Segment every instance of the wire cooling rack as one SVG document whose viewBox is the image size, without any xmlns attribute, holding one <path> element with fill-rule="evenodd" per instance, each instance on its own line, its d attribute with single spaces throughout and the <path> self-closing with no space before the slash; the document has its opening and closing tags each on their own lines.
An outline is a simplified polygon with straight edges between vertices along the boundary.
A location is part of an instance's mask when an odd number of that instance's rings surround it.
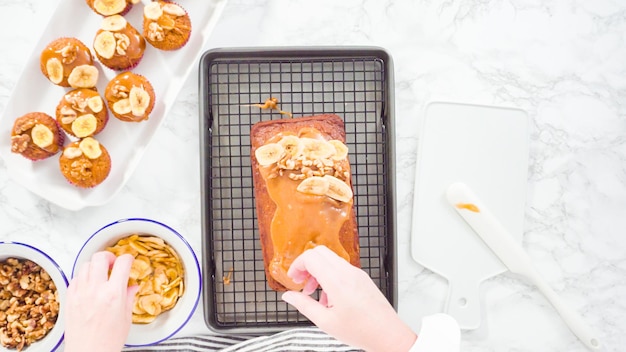
<svg viewBox="0 0 626 352">
<path fill-rule="evenodd" d="M 377 48 L 307 49 L 303 48 L 283 49 L 264 48 L 260 49 L 219 49 L 206 52 L 200 62 L 201 153 L 204 292 L 204 315 L 208 326 L 215 330 L 236 333 L 262 333 L 311 324 L 305 317 L 280 299 L 280 295 L 267 286 L 257 225 L 250 154 L 251 146 L 249 136 L 252 124 L 260 121 L 288 118 L 274 110 L 263 110 L 253 106 L 275 96 L 279 101 L 279 109 L 293 113 L 294 118 L 325 113 L 335 113 L 344 119 L 351 168 L 360 246 L 361 265 L 393 305 L 397 305 L 395 257 L 395 212 L 392 74 L 392 61 L 385 51 Z"/>
</svg>

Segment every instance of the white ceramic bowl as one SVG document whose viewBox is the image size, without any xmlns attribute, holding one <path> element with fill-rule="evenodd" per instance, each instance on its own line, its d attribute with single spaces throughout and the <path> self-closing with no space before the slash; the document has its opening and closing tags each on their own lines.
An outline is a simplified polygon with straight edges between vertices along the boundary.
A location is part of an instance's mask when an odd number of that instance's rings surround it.
<svg viewBox="0 0 626 352">
<path fill-rule="evenodd" d="M 59 313 L 55 325 L 44 338 L 32 344 L 24 350 L 31 352 L 44 352 L 54 351 L 61 345 L 64 335 L 64 304 L 66 296 L 68 281 L 62 270 L 56 262 L 48 255 L 42 251 L 36 248 L 26 244 L 15 242 L 4 242 L 0 241 L 0 262 L 10 258 L 27 259 L 37 264 L 48 273 L 57 288 L 60 305 Z M 0 351 L 15 351 L 14 349 L 10 350 L 0 345 Z"/>
<path fill-rule="evenodd" d="M 156 344 L 169 338 L 181 329 L 191 318 L 199 302 L 201 290 L 201 270 L 196 256 L 192 248 L 182 235 L 167 225 L 153 220 L 140 218 L 130 218 L 116 221 L 103 227 L 94 233 L 85 243 L 78 254 L 73 267 L 72 276 L 76 275 L 78 270 L 82 264 L 90 259 L 93 254 L 115 244 L 118 240 L 134 233 L 150 235 L 160 237 L 175 249 L 182 261 L 185 273 L 184 281 L 185 285 L 185 292 L 179 299 L 175 307 L 161 314 L 152 322 L 148 324 L 132 324 L 128 338 L 125 346 L 143 346 Z"/>
</svg>

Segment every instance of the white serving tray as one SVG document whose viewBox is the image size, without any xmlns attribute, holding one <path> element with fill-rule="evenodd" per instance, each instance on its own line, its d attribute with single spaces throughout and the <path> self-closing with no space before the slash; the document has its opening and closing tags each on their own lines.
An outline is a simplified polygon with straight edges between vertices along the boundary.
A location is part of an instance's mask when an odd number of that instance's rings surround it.
<svg viewBox="0 0 626 352">
<path fill-rule="evenodd" d="M 522 236 L 528 170 L 529 140 L 529 127 L 528 116 L 524 111 L 517 109 L 441 102 L 433 102 L 426 107 L 418 149 L 411 241 L 411 254 L 417 262 L 447 279 L 449 284 L 445 312 L 455 317 L 462 329 L 477 329 L 481 324 L 480 283 L 507 270 L 504 265 L 448 203 L 446 193 L 449 186 L 456 182 L 463 182 L 478 193 L 509 232 L 520 242 Z"/>
<path fill-rule="evenodd" d="M 102 205 L 114 197 L 129 179 L 156 131 L 163 122 L 192 69 L 196 67 L 204 47 L 228 0 L 185 1 L 180 3 L 189 13 L 192 24 L 192 32 L 189 42 L 181 49 L 169 52 L 160 51 L 147 44 L 143 60 L 131 71 L 145 76 L 152 83 L 156 97 L 156 104 L 148 120 L 138 123 L 121 122 L 109 112 L 109 122 L 103 131 L 95 137 L 109 150 L 112 161 L 111 173 L 103 183 L 91 189 L 81 189 L 68 183 L 59 170 L 58 155 L 44 160 L 34 162 L 10 151 L 11 142 L 10 137 L 14 120 L 28 112 L 41 111 L 54 117 L 57 104 L 70 89 L 54 85 L 41 74 L 39 61 L 41 52 L 49 42 L 60 37 L 77 37 L 93 51 L 92 41 L 103 18 L 90 9 L 83 0 L 61 0 L 33 50 L 15 87 L 0 120 L 0 154 L 4 159 L 11 178 L 42 198 L 67 209 L 78 210 L 88 206 Z M 136 29 L 142 32 L 143 6 L 140 2 L 124 16 Z M 100 72 L 97 88 L 102 95 L 107 84 L 117 73 L 96 61 Z M 142 0 L 146 5 L 150 0 Z"/>
</svg>

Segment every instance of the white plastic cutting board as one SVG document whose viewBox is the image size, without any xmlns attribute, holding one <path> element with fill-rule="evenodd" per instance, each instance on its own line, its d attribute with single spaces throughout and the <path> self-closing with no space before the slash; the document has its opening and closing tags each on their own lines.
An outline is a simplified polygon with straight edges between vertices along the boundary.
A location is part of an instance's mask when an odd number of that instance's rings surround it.
<svg viewBox="0 0 626 352">
<path fill-rule="evenodd" d="M 456 318 L 462 329 L 477 329 L 481 322 L 480 284 L 487 279 L 503 272 L 507 269 L 447 202 L 445 194 L 449 185 L 455 182 L 463 182 L 481 196 L 484 202 L 490 205 L 493 213 L 517 240 L 521 242 L 525 206 L 529 147 L 528 118 L 524 111 L 516 109 L 438 102 L 433 102 L 426 107 L 418 149 L 411 244 L 412 257 L 420 264 L 447 279 L 449 283 L 448 295 L 445 311 Z"/>
</svg>

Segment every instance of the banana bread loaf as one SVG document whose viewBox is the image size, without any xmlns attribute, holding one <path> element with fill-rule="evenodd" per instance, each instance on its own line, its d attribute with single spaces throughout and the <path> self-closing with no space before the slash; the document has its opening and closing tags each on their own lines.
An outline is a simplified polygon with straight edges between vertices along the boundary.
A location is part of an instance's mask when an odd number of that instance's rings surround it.
<svg viewBox="0 0 626 352">
<path fill-rule="evenodd" d="M 319 245 L 325 245 L 355 266 L 360 266 L 359 247 L 356 218 L 354 210 L 350 168 L 343 121 L 339 116 L 328 114 L 305 117 L 259 122 L 251 128 L 251 155 L 256 209 L 267 280 L 270 287 L 276 291 L 299 290 L 303 285 L 294 283 L 287 275 L 287 271 L 295 258 L 304 251 Z"/>
</svg>

